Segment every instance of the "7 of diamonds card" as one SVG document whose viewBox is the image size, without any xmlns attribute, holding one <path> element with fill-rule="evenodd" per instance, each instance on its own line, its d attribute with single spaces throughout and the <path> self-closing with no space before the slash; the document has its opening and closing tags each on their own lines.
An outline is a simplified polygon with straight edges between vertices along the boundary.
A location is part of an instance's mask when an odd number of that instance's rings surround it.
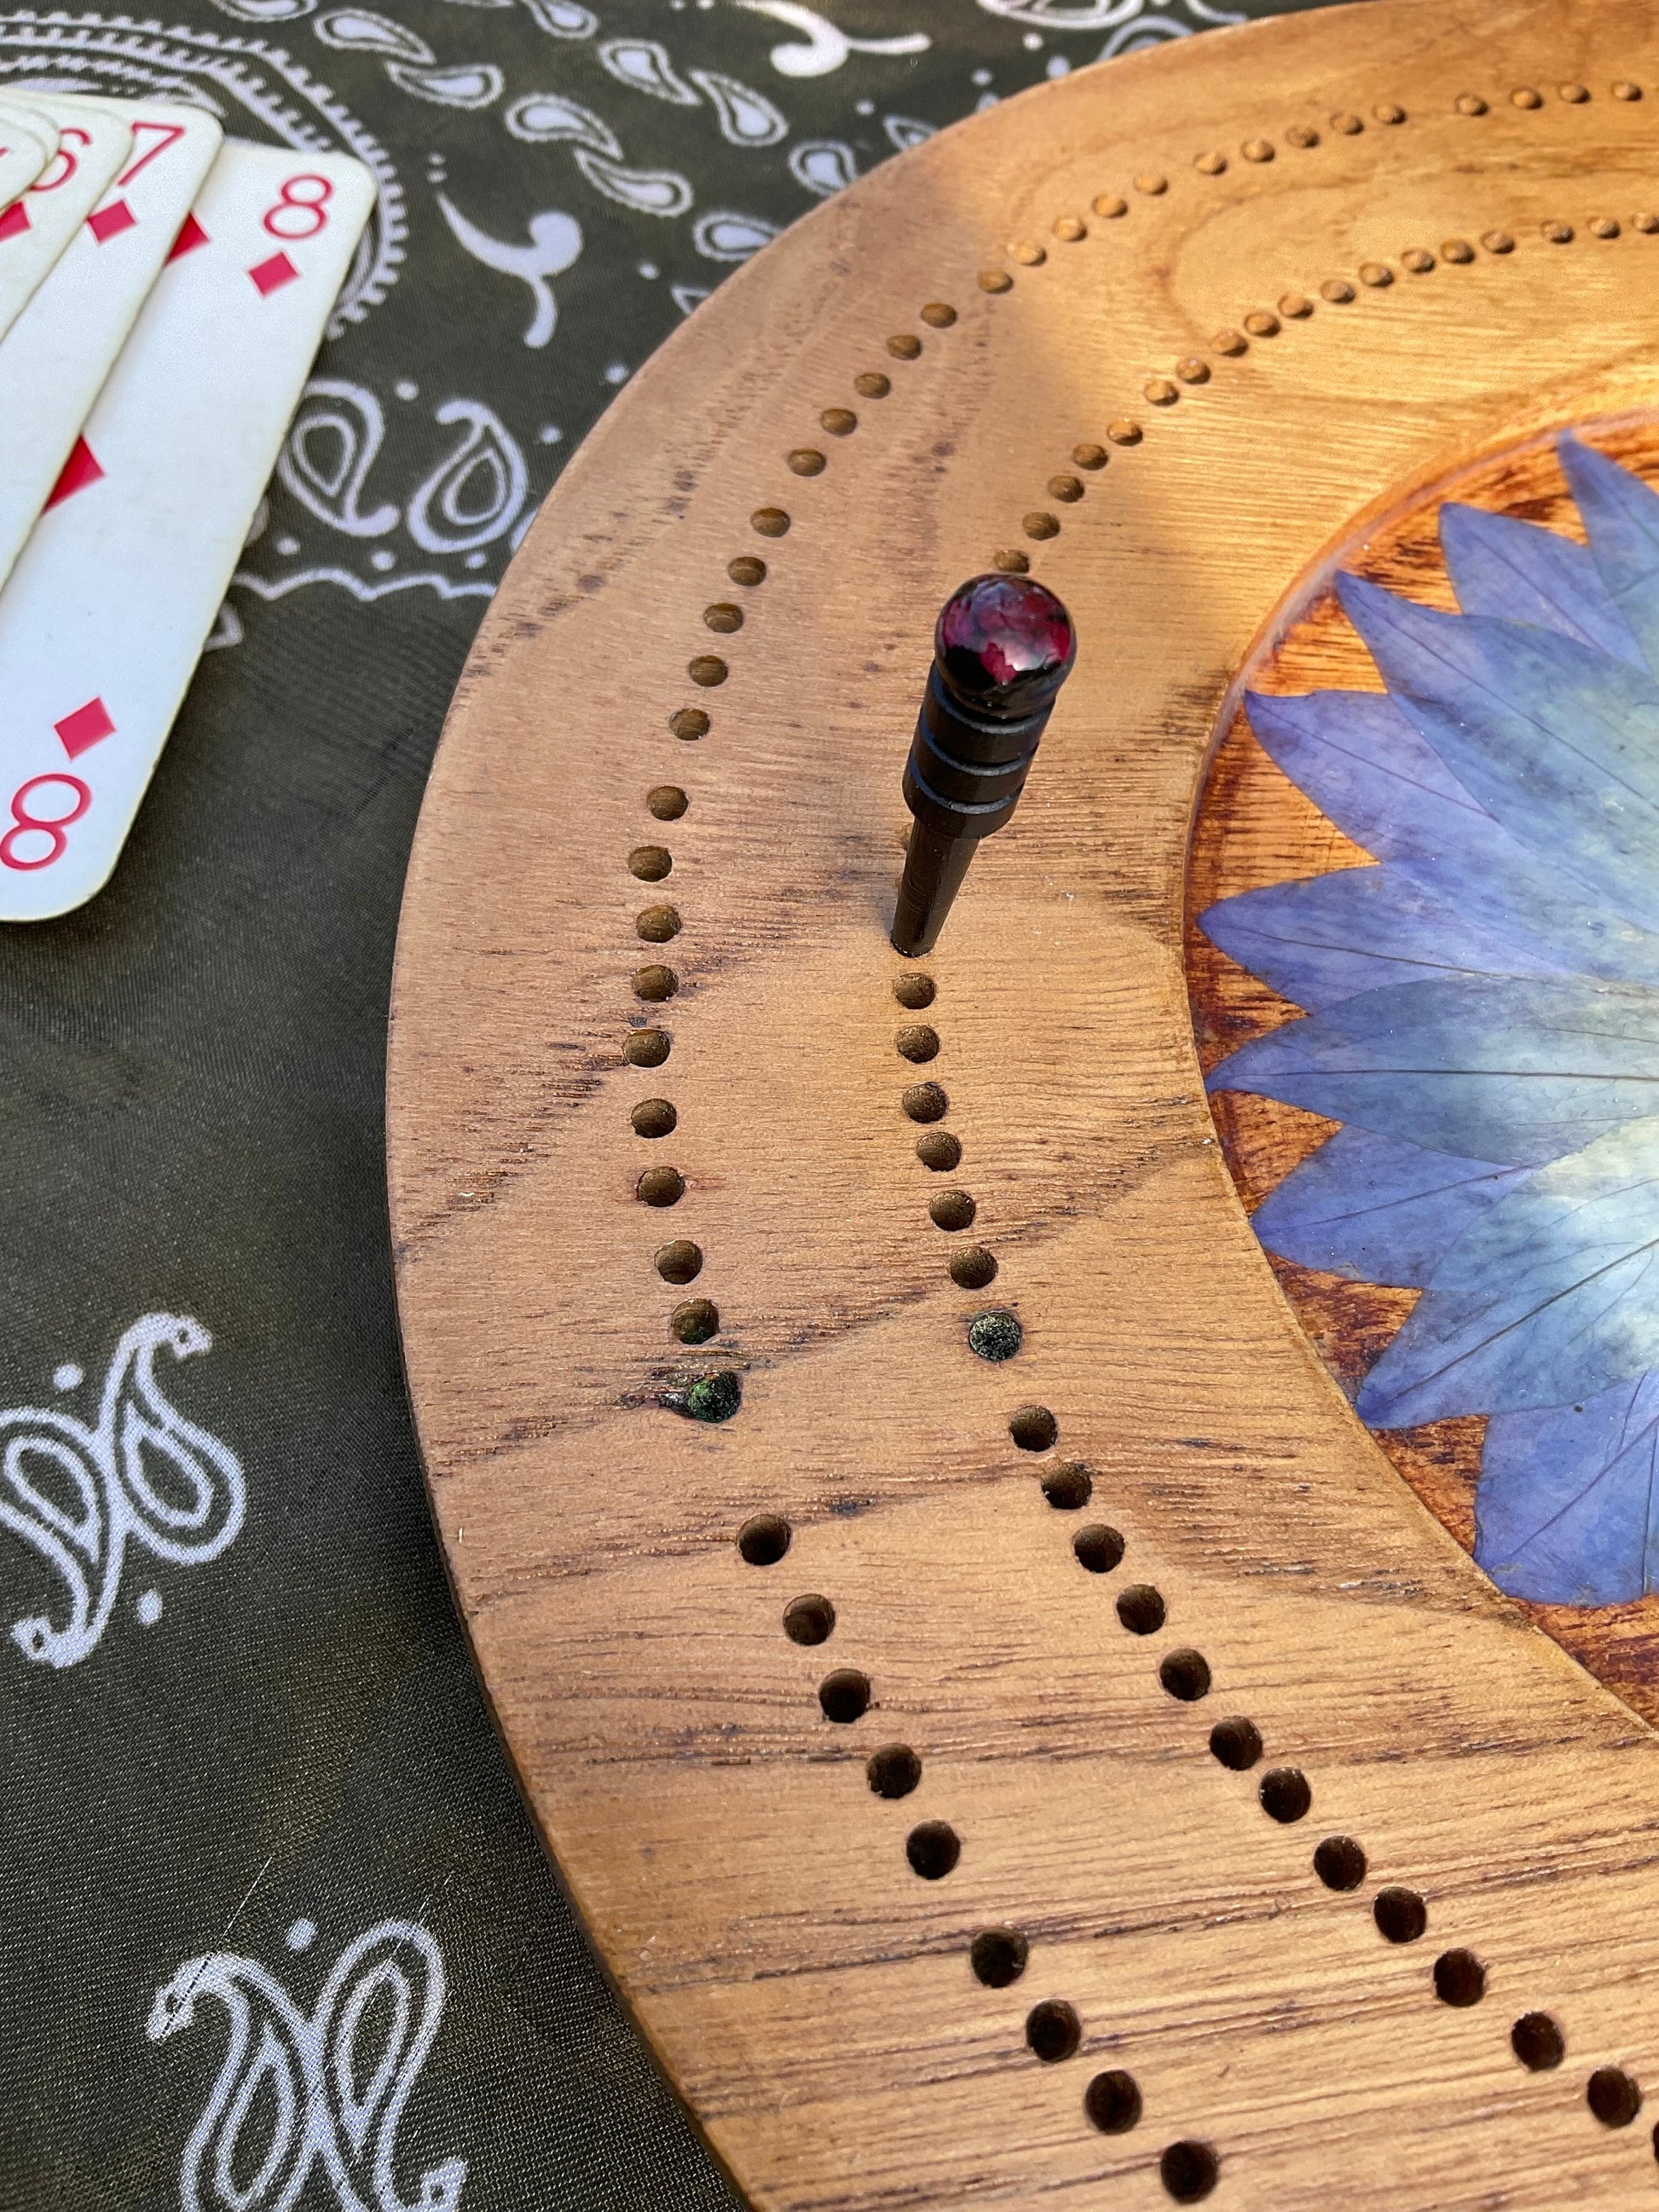
<svg viewBox="0 0 1659 2212">
<path fill-rule="evenodd" d="M 104 884 L 119 853 L 211 627 L 374 198 L 370 173 L 346 157 L 254 147 L 227 142 L 85 427 L 78 488 L 44 513 L 0 596 L 0 921 L 45 919 L 75 908 Z"/>
</svg>

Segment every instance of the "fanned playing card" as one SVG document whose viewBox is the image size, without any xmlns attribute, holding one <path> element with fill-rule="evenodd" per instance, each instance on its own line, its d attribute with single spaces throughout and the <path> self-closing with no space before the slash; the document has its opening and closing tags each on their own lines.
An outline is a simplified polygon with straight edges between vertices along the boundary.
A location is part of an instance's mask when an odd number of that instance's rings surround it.
<svg viewBox="0 0 1659 2212">
<path fill-rule="evenodd" d="M 43 171 L 57 149 L 55 131 L 47 137 L 45 128 L 28 115 L 8 103 L 0 103 L 0 214 L 6 210 Z"/>
<path fill-rule="evenodd" d="M 58 129 L 57 149 L 31 184 L 0 215 L 0 337 L 4 337 L 117 173 L 128 161 L 132 138 L 127 122 L 114 106 L 83 100 L 58 101 L 47 95 L 32 95 L 27 105 L 49 118 Z"/>
<path fill-rule="evenodd" d="M 78 434 L 178 236 L 222 138 L 220 124 L 203 110 L 180 105 L 135 103 L 125 116 L 132 137 L 128 158 L 0 345 L 0 425 L 3 425 L 4 466 L 0 471 L 0 583 L 4 580 L 55 486 L 66 496 L 98 465 Z"/>
<path fill-rule="evenodd" d="M 99 890 L 114 865 L 216 614 L 375 195 L 369 172 L 344 156 L 225 143 L 85 426 L 73 468 L 27 542 L 0 598 L 0 920 L 34 920 L 67 912 Z"/>
</svg>

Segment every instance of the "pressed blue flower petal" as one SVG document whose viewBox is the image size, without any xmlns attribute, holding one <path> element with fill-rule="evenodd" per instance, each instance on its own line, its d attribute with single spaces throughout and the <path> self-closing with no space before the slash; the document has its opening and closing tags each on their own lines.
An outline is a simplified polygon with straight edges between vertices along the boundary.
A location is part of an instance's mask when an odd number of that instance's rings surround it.
<svg viewBox="0 0 1659 2212">
<path fill-rule="evenodd" d="M 1468 790 L 1517 838 L 1585 885 L 1595 900 L 1650 927 L 1659 927 L 1659 688 L 1651 677 L 1562 635 L 1516 623 L 1438 613 L 1348 575 L 1336 582 L 1344 607 L 1377 662 L 1395 698 Z"/>
<path fill-rule="evenodd" d="M 1542 1169 L 1499 1200 L 1449 1252 L 1405 1326 L 1372 1370 L 1356 1401 L 1362 1418 L 1375 1426 L 1406 1427 L 1464 1413 L 1556 1406 L 1594 1395 L 1659 1364 L 1659 1115 L 1636 1121 Z"/>
<path fill-rule="evenodd" d="M 1311 1012 L 1391 983 L 1458 973 L 1495 975 L 1559 973 L 1565 964 L 1497 929 L 1483 928 L 1461 914 L 1455 896 L 1431 892 L 1421 881 L 1392 866 L 1335 871 L 1310 880 L 1269 886 L 1235 896 L 1206 910 L 1200 924 L 1212 942 L 1284 996 Z"/>
<path fill-rule="evenodd" d="M 1407 1287 L 1425 1285 L 1449 1249 L 1495 1202 L 1533 1172 L 1428 1152 L 1357 1128 L 1344 1128 L 1330 1138 L 1279 1185 L 1251 1218 L 1255 1234 L 1266 1249 L 1297 1263 L 1360 1281 Z"/>
<path fill-rule="evenodd" d="M 1659 1376 L 1650 1373 L 1572 1405 L 1544 1411 L 1498 1416 L 1489 1423 L 1475 1506 L 1477 1529 L 1474 1558 L 1501 1588 L 1516 1596 L 1541 1602 L 1595 1606 L 1630 1602 L 1655 1588 L 1659 1576 Z"/>
<path fill-rule="evenodd" d="M 1387 695 L 1332 690 L 1294 696 L 1247 694 L 1246 710 L 1253 731 L 1275 764 L 1350 838 L 1380 861 L 1410 857 L 1454 861 L 1471 852 L 1470 838 L 1490 836 L 1496 825 Z"/>
<path fill-rule="evenodd" d="M 1250 696 L 1246 702 L 1253 729 L 1272 759 L 1347 836 L 1377 857 L 1412 875 L 1430 898 L 1453 906 L 1461 924 L 1502 936 L 1512 951 L 1499 965 L 1517 964 L 1525 973 L 1561 970 L 1659 983 L 1659 935 L 1591 901 L 1583 884 L 1562 874 L 1553 856 L 1530 852 L 1480 808 L 1405 715 L 1383 696 L 1328 691 L 1299 696 Z M 1285 992 L 1300 1005 L 1326 1004 L 1294 990 Z M 1253 964 L 1242 949 L 1232 956 Z"/>
<path fill-rule="evenodd" d="M 1440 510 L 1438 523 L 1442 550 L 1460 606 L 1465 615 L 1496 617 L 1553 629 L 1639 668 L 1644 665 L 1640 649 L 1607 590 L 1588 548 L 1542 526 L 1450 501 Z"/>
<path fill-rule="evenodd" d="M 1210 1089 L 1252 1091 L 1441 1152 L 1509 1165 L 1537 1165 L 1577 1151 L 1624 1122 L 1659 1109 L 1659 993 L 1638 986 L 1565 978 L 1504 981 L 1462 980 L 1399 985 L 1353 998 L 1249 1042 L 1218 1066 L 1209 1079 Z"/>
<path fill-rule="evenodd" d="M 1659 674 L 1659 496 L 1644 482 L 1601 453 L 1569 435 L 1558 440 L 1557 452 L 1589 536 L 1591 553 L 1601 578 L 1651 669 Z"/>
</svg>

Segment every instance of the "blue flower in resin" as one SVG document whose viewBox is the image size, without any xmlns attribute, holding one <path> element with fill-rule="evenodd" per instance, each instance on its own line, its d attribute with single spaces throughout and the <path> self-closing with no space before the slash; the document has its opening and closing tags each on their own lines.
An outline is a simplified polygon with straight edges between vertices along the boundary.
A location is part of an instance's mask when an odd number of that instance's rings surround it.
<svg viewBox="0 0 1659 2212">
<path fill-rule="evenodd" d="M 1264 1094 L 1344 1124 L 1257 1211 L 1254 1227 L 1267 1249 L 1306 1267 L 1422 1291 L 1409 1319 L 1364 1381 L 1356 1409 L 1371 1426 L 1397 1430 L 1467 1413 L 1489 1415 L 1477 1502 L 1477 1558 L 1503 1588 L 1526 1598 L 1589 1606 L 1628 1601 L 1659 1586 L 1659 498 L 1605 455 L 1566 437 L 1559 453 L 1590 542 L 1451 503 L 1440 511 L 1441 546 L 1462 613 L 1431 611 L 1352 575 L 1337 580 L 1340 600 L 1388 690 L 1249 699 L 1251 726 L 1275 763 L 1375 863 L 1221 901 L 1201 921 L 1213 943 L 1307 1012 L 1223 1061 L 1210 1087 Z"/>
</svg>

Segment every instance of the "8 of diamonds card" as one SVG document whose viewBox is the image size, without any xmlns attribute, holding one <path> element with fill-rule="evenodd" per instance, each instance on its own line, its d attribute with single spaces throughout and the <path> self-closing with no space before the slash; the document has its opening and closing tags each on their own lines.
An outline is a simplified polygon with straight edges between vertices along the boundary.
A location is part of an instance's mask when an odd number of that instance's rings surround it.
<svg viewBox="0 0 1659 2212">
<path fill-rule="evenodd" d="M 225 143 L 82 432 L 73 489 L 44 513 L 0 596 L 0 920 L 38 920 L 70 911 L 102 886 L 118 854 L 216 613 L 374 198 L 369 173 L 345 157 Z"/>
</svg>

